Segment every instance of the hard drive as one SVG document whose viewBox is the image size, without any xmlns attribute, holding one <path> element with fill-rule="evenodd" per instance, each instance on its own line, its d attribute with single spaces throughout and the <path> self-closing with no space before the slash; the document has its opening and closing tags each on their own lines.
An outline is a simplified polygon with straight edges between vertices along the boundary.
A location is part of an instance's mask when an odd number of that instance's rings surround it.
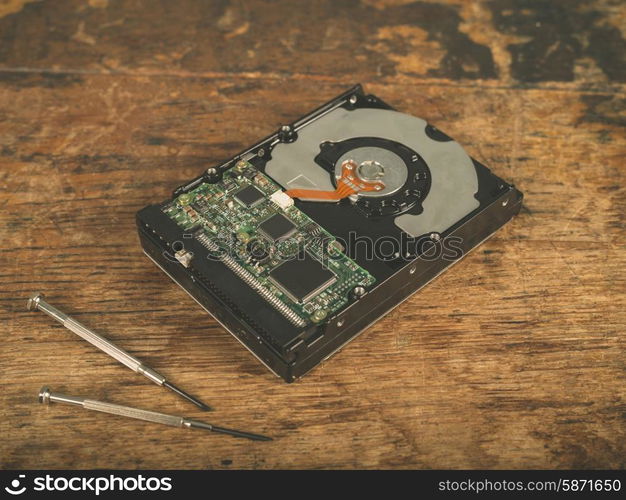
<svg viewBox="0 0 626 500">
<path fill-rule="evenodd" d="M 283 126 L 273 134 L 221 164 L 211 165 L 196 178 L 175 190 L 169 200 L 143 208 L 137 215 L 138 234 L 146 254 L 275 374 L 290 382 L 301 377 L 473 249 L 519 212 L 523 194 L 468 155 L 458 143 L 422 119 L 402 114 L 358 85 L 301 118 Z M 369 348 L 376 351 L 376 338 L 371 338 Z"/>
</svg>

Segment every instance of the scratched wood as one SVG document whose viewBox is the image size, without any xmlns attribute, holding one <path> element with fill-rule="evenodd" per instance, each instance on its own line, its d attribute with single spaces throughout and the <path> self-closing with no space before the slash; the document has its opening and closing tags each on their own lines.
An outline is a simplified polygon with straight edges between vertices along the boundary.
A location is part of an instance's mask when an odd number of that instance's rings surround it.
<svg viewBox="0 0 626 500">
<path fill-rule="evenodd" d="M 626 467 L 625 236 L 626 10 L 624 3 L 610 0 L 438 2 L 367 1 L 323 2 L 126 2 L 107 0 L 39 2 L 0 0 L 0 316 L 4 324 L 0 331 L 0 467 L 9 468 L 622 468 Z M 380 321 L 340 353 L 292 386 L 273 376 L 141 254 L 133 214 L 146 204 L 163 200 L 178 185 L 358 82 L 400 109 L 430 120 L 465 145 L 470 153 L 526 193 L 522 214 L 460 263 Z M 209 420 L 275 436 L 274 443 L 257 443 L 157 426 L 57 405 L 47 408 L 36 403 L 37 390 L 46 383 L 58 391 L 194 417 L 205 415 L 109 359 L 43 315 L 25 312 L 26 297 L 34 291 L 44 291 L 52 303 L 105 334 L 216 408 Z"/>
</svg>

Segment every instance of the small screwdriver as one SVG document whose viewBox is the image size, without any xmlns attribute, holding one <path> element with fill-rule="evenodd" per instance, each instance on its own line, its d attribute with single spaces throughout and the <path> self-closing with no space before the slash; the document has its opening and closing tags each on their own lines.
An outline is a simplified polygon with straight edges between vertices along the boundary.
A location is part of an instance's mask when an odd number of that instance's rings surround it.
<svg viewBox="0 0 626 500">
<path fill-rule="evenodd" d="M 36 293 L 28 299 L 27 308 L 30 311 L 40 310 L 53 318 L 74 333 L 137 373 L 140 373 L 158 385 L 166 387 L 205 411 L 211 410 L 211 407 L 167 381 L 165 377 L 156 371 L 143 364 L 140 360 L 136 358 L 117 346 L 109 340 L 89 329 L 74 319 L 54 307 L 44 300 L 44 295 L 40 293 Z"/>
<path fill-rule="evenodd" d="M 177 427 L 196 428 L 204 429 L 213 432 L 259 441 L 270 441 L 274 439 L 269 437 L 257 434 L 215 426 L 211 424 L 187 418 L 165 414 L 157 412 L 128 407 L 106 402 L 71 396 L 56 393 L 52 393 L 49 387 L 45 386 L 39 391 L 39 402 L 43 404 L 48 404 L 51 402 L 56 402 L 79 406 L 88 409 L 121 416 Z"/>
</svg>

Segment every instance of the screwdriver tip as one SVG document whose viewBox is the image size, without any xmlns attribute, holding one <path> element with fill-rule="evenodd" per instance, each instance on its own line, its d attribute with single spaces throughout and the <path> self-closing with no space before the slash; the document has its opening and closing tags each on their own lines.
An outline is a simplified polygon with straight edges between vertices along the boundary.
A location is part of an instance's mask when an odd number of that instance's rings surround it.
<svg viewBox="0 0 626 500">
<path fill-rule="evenodd" d="M 255 438 L 253 438 L 253 440 L 262 441 L 271 441 L 275 440 L 271 437 L 262 435 L 257 435 L 257 437 Z"/>
<path fill-rule="evenodd" d="M 273 441 L 273 438 L 263 435 L 243 431 L 221 427 L 191 419 L 186 419 L 189 426 L 203 429 L 218 433 L 229 435 L 235 437 L 244 438 L 256 441 Z"/>
<path fill-rule="evenodd" d="M 211 411 L 213 408 L 194 397 L 169 382 L 165 381 L 163 384 L 163 386 L 171 390 L 188 401 L 192 403 L 201 409 L 205 411 Z"/>
</svg>

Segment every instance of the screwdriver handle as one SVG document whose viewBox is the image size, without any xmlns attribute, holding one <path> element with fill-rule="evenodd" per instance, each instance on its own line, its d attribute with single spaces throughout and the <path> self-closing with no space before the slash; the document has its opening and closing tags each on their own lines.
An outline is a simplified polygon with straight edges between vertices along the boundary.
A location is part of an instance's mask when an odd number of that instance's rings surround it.
<svg viewBox="0 0 626 500">
<path fill-rule="evenodd" d="M 128 367 L 133 371 L 137 372 L 141 362 L 125 351 L 113 344 L 105 338 L 84 326 L 83 324 L 68 316 L 64 315 L 65 317 L 62 322 L 65 327 L 93 345 Z"/>
<path fill-rule="evenodd" d="M 93 410 L 116 415 L 152 422 L 177 427 L 183 427 L 184 421 L 183 417 L 174 416 L 157 412 L 139 409 L 110 403 L 106 402 L 88 399 L 84 399 L 82 406 L 86 409 Z"/>
<path fill-rule="evenodd" d="M 147 410 L 119 405 L 102 401 L 94 400 L 52 392 L 49 387 L 45 386 L 39 391 L 39 401 L 43 404 L 48 404 L 52 402 L 80 406 L 86 409 L 93 410 L 116 415 L 177 427 L 183 427 L 185 423 L 185 418 Z"/>
<path fill-rule="evenodd" d="M 48 404 L 52 402 L 80 406 L 87 409 L 145 421 L 167 425 L 182 428 L 197 428 L 207 430 L 213 432 L 259 441 L 271 441 L 272 438 L 258 434 L 215 426 L 208 423 L 192 419 L 136 408 L 123 406 L 107 402 L 66 395 L 52 392 L 49 387 L 43 386 L 39 393 L 39 402 L 43 404 Z"/>
<path fill-rule="evenodd" d="M 45 301 L 40 293 L 29 299 L 29 309 L 38 309 L 50 316 L 74 333 L 107 354 L 132 370 L 145 376 L 158 385 L 163 385 L 166 380 L 165 377 L 154 370 L 142 364 L 140 360 L 136 358 L 114 344 L 109 340 L 59 310 Z"/>
<path fill-rule="evenodd" d="M 132 370 L 145 376 L 150 379 L 158 385 L 162 385 L 166 379 L 161 374 L 142 364 L 142 362 L 104 337 L 95 332 L 69 316 L 64 315 L 63 325 L 71 331 Z"/>
</svg>

